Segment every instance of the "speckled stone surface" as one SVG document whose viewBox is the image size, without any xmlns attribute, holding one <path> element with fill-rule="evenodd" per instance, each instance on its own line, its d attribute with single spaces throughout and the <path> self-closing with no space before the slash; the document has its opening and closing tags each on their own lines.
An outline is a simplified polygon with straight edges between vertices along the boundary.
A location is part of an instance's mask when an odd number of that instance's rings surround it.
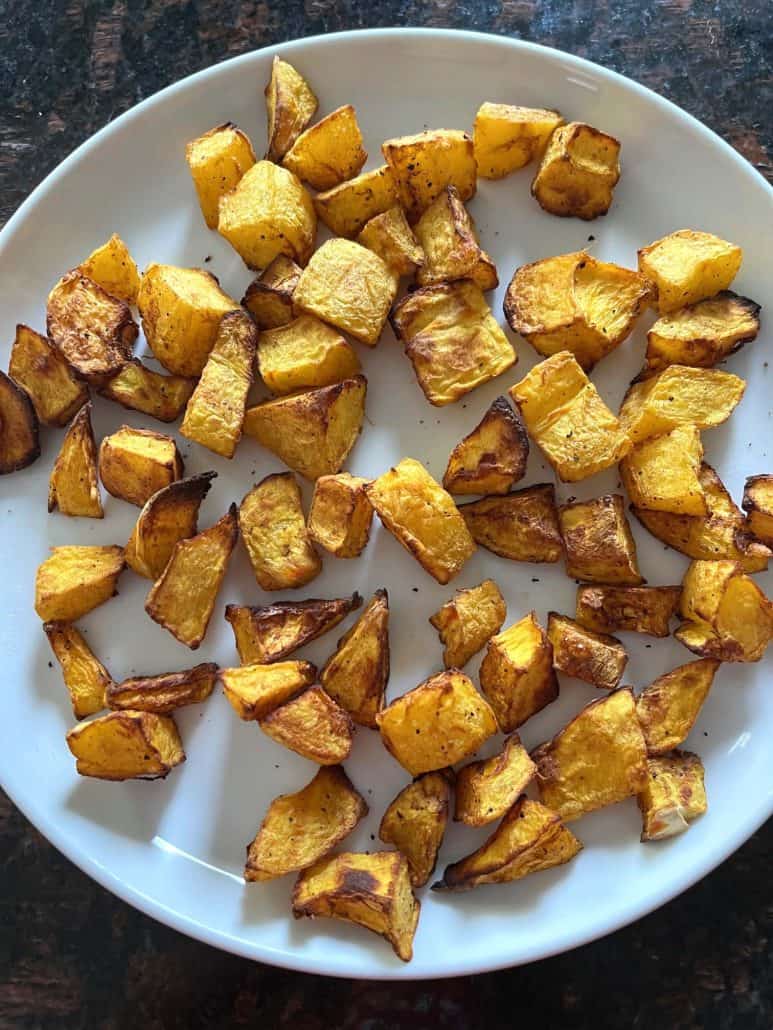
<svg viewBox="0 0 773 1030">
<path fill-rule="evenodd" d="M 0 1028 L 166 1028 L 291 1027 L 295 1030 L 508 1027 L 757 1030 L 773 1027 L 773 825 L 769 824 L 719 869 L 681 897 L 640 922 L 594 944 L 532 966 L 472 978 L 401 985 L 339 981 L 274 970 L 209 949 L 153 922 L 99 888 L 55 851 L 0 794 Z M 500 0 L 466 2 L 401 0 L 266 0 L 149 0 L 0 0 L 0 221 L 4 221 L 58 162 L 103 124 L 176 79 L 235 54 L 290 38 L 350 28 L 410 24 L 477 29 L 546 43 L 589 58 L 632 77 L 672 99 L 718 132 L 773 180 L 773 8 L 768 0 L 617 0 Z"/>
</svg>

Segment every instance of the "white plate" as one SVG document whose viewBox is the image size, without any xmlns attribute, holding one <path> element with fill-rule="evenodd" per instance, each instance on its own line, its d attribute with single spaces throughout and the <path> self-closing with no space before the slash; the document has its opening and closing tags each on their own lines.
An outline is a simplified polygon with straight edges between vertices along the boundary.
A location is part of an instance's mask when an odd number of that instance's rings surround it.
<svg viewBox="0 0 773 1030">
<path fill-rule="evenodd" d="M 532 960 L 587 942 L 652 910 L 703 876 L 749 836 L 771 812 L 772 662 L 723 668 L 688 743 L 705 761 L 710 810 L 685 836 L 660 845 L 641 846 L 639 814 L 632 800 L 574 824 L 586 848 L 571 864 L 512 885 L 484 888 L 462 895 L 423 894 L 413 963 L 405 967 L 374 935 L 327 920 L 293 922 L 289 906 L 292 879 L 246 887 L 241 879 L 244 845 L 252 837 L 270 799 L 306 783 L 315 768 L 237 719 L 221 693 L 178 715 L 189 761 L 162 782 L 112 784 L 78 778 L 62 737 L 72 722 L 67 696 L 32 607 L 34 570 L 53 543 L 125 543 L 138 511 L 108 496 L 103 522 L 46 514 L 46 480 L 62 434 L 45 430 L 42 458 L 26 471 L 0 479 L 0 566 L 5 584 L 0 642 L 3 664 L 3 717 L 0 721 L 0 774 L 8 794 L 53 844 L 107 888 L 154 917 L 218 947 L 263 961 L 321 973 L 367 977 L 432 977 L 473 972 Z M 262 92 L 275 51 L 295 62 L 319 94 L 322 114 L 353 101 L 375 166 L 382 139 L 431 127 L 469 127 L 482 100 L 551 107 L 600 127 L 622 139 L 623 173 L 609 217 L 589 223 L 548 216 L 529 195 L 531 169 L 480 187 L 471 207 L 503 282 L 491 304 L 500 319 L 503 290 L 516 266 L 586 245 L 603 258 L 635 266 L 636 248 L 678 227 L 711 230 L 744 246 L 745 260 L 736 288 L 764 304 L 769 301 L 773 213 L 771 188 L 732 149 L 684 113 L 636 84 L 579 59 L 528 44 L 468 33 L 395 30 L 349 33 L 287 44 L 232 60 L 186 79 L 119 118 L 67 159 L 26 202 L 0 235 L 1 365 L 5 368 L 16 321 L 44 328 L 46 292 L 62 271 L 75 265 L 115 230 L 123 236 L 141 266 L 153 260 L 209 267 L 237 299 L 250 277 L 229 245 L 204 227 L 184 160 L 184 142 L 221 121 L 238 122 L 260 149 L 266 136 Z M 326 558 L 324 572 L 301 596 L 333 596 L 387 586 L 392 605 L 390 700 L 439 668 L 440 644 L 426 619 L 454 590 L 493 576 L 506 593 L 509 623 L 531 609 L 573 611 L 575 587 L 562 568 L 510 563 L 480 549 L 451 587 L 439 587 L 380 526 L 361 560 L 350 563 Z M 421 395 L 408 362 L 387 332 L 377 350 L 359 349 L 369 381 L 368 423 L 348 465 L 353 473 L 373 476 L 404 455 L 415 456 L 440 478 L 450 449 L 492 401 L 536 362 L 533 350 L 520 340 L 518 368 L 448 409 L 432 409 Z M 221 617 L 225 602 L 260 603 L 270 599 L 258 589 L 239 545 L 205 643 L 194 656 L 142 611 L 147 582 L 126 571 L 119 596 L 83 620 L 91 644 L 115 677 L 180 668 L 205 660 L 235 661 L 231 632 Z M 704 434 L 707 456 L 738 499 L 745 475 L 770 470 L 770 341 L 768 329 L 730 363 L 750 384 L 730 424 Z M 408 779 L 370 731 L 360 730 L 348 771 L 371 805 L 371 814 L 345 846 L 370 849 L 384 807 Z M 201 513 L 204 527 L 280 462 L 246 438 L 232 464 L 182 440 L 189 473 L 216 467 L 219 477 Z M 631 657 L 626 680 L 638 687 L 691 656 L 676 641 L 656 642 L 625 634 Z M 597 369 L 593 379 L 613 407 L 641 364 L 645 325 Z M 529 747 L 551 735 L 598 692 L 565 678 L 560 699 L 522 728 Z M 642 567 L 651 584 L 679 582 L 687 562 L 634 526 Z M 94 419 L 98 437 L 124 422 L 140 426 L 148 421 L 98 399 Z M 439 866 L 473 849 L 486 834 L 451 826 Z M 594 496 L 620 486 L 612 471 L 577 486 L 559 486 L 559 496 Z M 306 657 L 321 663 L 335 645 L 336 631 L 307 648 Z M 552 478 L 535 447 L 525 484 Z"/>
</svg>

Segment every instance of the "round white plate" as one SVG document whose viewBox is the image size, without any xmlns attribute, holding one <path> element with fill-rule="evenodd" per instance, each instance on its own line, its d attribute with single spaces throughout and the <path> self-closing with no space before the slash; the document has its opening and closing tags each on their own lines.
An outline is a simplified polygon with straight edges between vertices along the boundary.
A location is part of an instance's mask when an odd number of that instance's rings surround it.
<svg viewBox="0 0 773 1030">
<path fill-rule="evenodd" d="M 237 718 L 219 690 L 207 703 L 178 713 L 188 760 L 164 781 L 113 784 L 79 778 L 63 738 L 73 721 L 66 692 L 33 608 L 33 574 L 52 544 L 126 542 L 138 510 L 107 495 L 103 522 L 46 513 L 47 479 L 62 433 L 44 429 L 42 458 L 28 470 L 0 479 L 0 566 L 4 583 L 0 643 L 3 665 L 3 717 L 0 721 L 0 775 L 11 798 L 56 847 L 107 888 L 154 917 L 211 944 L 258 960 L 315 972 L 358 977 L 431 977 L 474 972 L 529 961 L 579 945 L 637 918 L 691 885 L 742 843 L 771 812 L 772 662 L 724 666 L 687 744 L 704 758 L 710 810 L 687 834 L 668 843 L 642 846 L 638 809 L 630 800 L 572 825 L 586 847 L 573 863 L 511 885 L 481 888 L 464 895 L 421 893 L 423 907 L 411 965 L 401 965 L 384 942 L 363 930 L 328 920 L 294 922 L 289 911 L 292 876 L 263 886 L 242 883 L 243 853 L 273 796 L 302 787 L 316 769 Z M 115 230 L 127 241 L 140 267 L 154 261 L 209 267 L 237 299 L 251 277 L 228 245 L 202 222 L 184 158 L 185 142 L 222 121 L 235 120 L 261 150 L 265 137 L 263 90 L 275 51 L 297 64 L 319 94 L 321 115 L 348 101 L 355 105 L 374 167 L 382 139 L 431 127 L 469 128 L 483 100 L 559 108 L 567 118 L 586 120 L 622 139 L 623 172 L 609 216 L 590 223 L 548 216 L 528 194 L 532 168 L 481 187 L 471 206 L 485 246 L 496 259 L 502 285 L 490 301 L 500 320 L 503 291 L 517 265 L 585 246 L 602 258 L 635 267 L 636 248 L 682 226 L 709 230 L 743 245 L 746 258 L 735 288 L 764 304 L 769 302 L 773 230 L 773 191 L 736 152 L 676 107 L 624 78 L 566 54 L 506 39 L 457 32 L 394 30 L 342 34 L 281 45 L 229 61 L 184 80 L 126 113 L 74 153 L 30 197 L 0 235 L 1 366 L 5 369 L 16 321 L 44 329 L 46 291 Z M 576 587 L 559 567 L 510 563 L 480 549 L 451 586 L 441 587 L 377 524 L 360 561 L 325 559 L 324 572 L 300 596 L 335 596 L 387 586 L 391 603 L 391 700 L 439 668 L 441 645 L 426 619 L 457 589 L 493 576 L 506 594 L 509 624 L 534 607 L 542 621 L 551 608 L 572 614 Z M 387 330 L 377 350 L 359 349 L 369 384 L 366 427 L 347 464 L 354 474 L 374 476 L 405 455 L 418 458 L 440 479 L 452 446 L 477 423 L 487 405 L 534 365 L 536 354 L 518 340 L 518 367 L 449 408 L 432 409 L 419 391 L 409 363 Z M 149 584 L 127 570 L 120 581 L 120 595 L 82 620 L 90 642 L 115 678 L 187 667 L 200 661 L 236 662 L 231 632 L 221 615 L 226 602 L 259 604 L 275 598 L 258 590 L 239 544 L 203 647 L 192 654 L 146 616 L 142 606 Z M 767 329 L 728 364 L 749 382 L 743 402 L 727 425 L 704 434 L 707 460 L 717 468 L 738 500 L 745 475 L 770 471 L 771 343 Z M 344 846 L 371 849 L 384 806 L 408 780 L 371 731 L 359 730 L 348 771 L 370 805 L 370 814 Z M 190 474 L 215 467 L 220 475 L 202 509 L 200 525 L 210 524 L 280 462 L 247 438 L 230 464 L 181 439 Z M 692 656 L 677 643 L 623 635 L 631 654 L 626 681 L 638 687 Z M 614 408 L 641 363 L 648 318 L 631 339 L 597 368 L 593 380 Z M 522 727 L 529 748 L 550 736 L 599 692 L 565 677 L 559 700 Z M 679 582 L 687 563 L 634 525 L 642 568 L 651 584 Z M 94 423 L 98 438 L 124 422 L 137 426 L 151 422 L 97 398 Z M 438 867 L 474 849 L 486 834 L 452 825 Z M 593 496 L 620 488 L 613 470 L 579 485 L 558 487 L 559 498 Z M 334 648 L 338 630 L 307 647 L 304 656 L 320 664 Z M 553 477 L 535 446 L 523 486 Z M 467 669 L 477 677 L 479 657 Z"/>
</svg>

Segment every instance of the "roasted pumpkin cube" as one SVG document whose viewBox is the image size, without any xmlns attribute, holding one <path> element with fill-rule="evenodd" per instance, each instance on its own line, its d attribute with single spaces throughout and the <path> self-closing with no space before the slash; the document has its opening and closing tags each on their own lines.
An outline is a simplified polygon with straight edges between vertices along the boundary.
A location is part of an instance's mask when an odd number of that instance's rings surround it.
<svg viewBox="0 0 773 1030">
<path fill-rule="evenodd" d="M 30 398 L 37 418 L 45 425 L 65 426 L 88 399 L 88 390 L 84 383 L 77 379 L 61 352 L 45 337 L 23 324 L 16 326 L 16 333 L 9 360 L 9 376 Z"/>
<path fill-rule="evenodd" d="M 746 478 L 742 502 L 742 506 L 746 514 L 746 524 L 749 532 L 758 540 L 768 546 L 773 546 L 773 475 L 759 475 Z"/>
<path fill-rule="evenodd" d="M 67 430 L 49 480 L 48 511 L 59 510 L 63 515 L 103 518 L 103 511 L 98 482 L 96 445 L 91 420 L 91 405 L 88 401 L 78 412 Z"/>
<path fill-rule="evenodd" d="M 665 314 L 715 295 L 729 288 L 741 265 L 743 253 L 741 248 L 710 233 L 684 229 L 672 233 L 639 250 L 639 268 L 657 286 L 657 306 L 660 314 Z"/>
<path fill-rule="evenodd" d="M 214 687 L 218 669 L 216 663 L 203 663 L 182 671 L 164 673 L 152 676 L 141 676 L 128 678 L 118 683 L 109 683 L 106 692 L 106 700 L 109 707 L 115 710 L 130 710 L 151 712 L 162 715 L 168 714 L 180 707 L 203 702 L 210 696 Z"/>
<path fill-rule="evenodd" d="M 338 558 L 354 558 L 360 554 L 368 542 L 373 515 L 373 509 L 365 491 L 369 480 L 345 473 L 323 476 L 316 480 L 309 515 L 309 534 L 314 541 Z"/>
<path fill-rule="evenodd" d="M 79 271 L 85 276 L 95 282 L 111 295 L 132 304 L 136 303 L 140 283 L 140 279 L 137 267 L 125 243 L 119 235 L 114 233 L 106 243 L 94 250 L 88 258 L 80 264 Z"/>
<path fill-rule="evenodd" d="M 543 153 L 553 132 L 564 122 L 557 111 L 523 107 L 498 103 L 484 102 L 479 109 L 475 118 L 473 135 L 474 151 L 479 177 L 487 179 L 500 179 L 521 168 Z"/>
<path fill-rule="evenodd" d="M 668 637 L 670 632 L 669 623 L 676 613 L 681 595 L 681 586 L 583 586 L 578 589 L 575 618 L 580 625 L 597 633 L 608 634 L 624 630 L 647 634 L 660 638 Z"/>
<path fill-rule="evenodd" d="M 241 720 L 257 720 L 263 718 L 304 689 L 315 682 L 317 671 L 314 665 L 305 661 L 279 661 L 269 665 L 259 663 L 243 664 L 239 667 L 221 669 L 218 674 L 229 702 Z"/>
<path fill-rule="evenodd" d="M 348 598 L 316 599 L 294 602 L 278 602 L 265 606 L 248 606 L 226 605 L 225 618 L 231 624 L 241 664 L 268 663 L 282 660 L 299 648 L 327 632 L 342 621 L 350 612 L 361 605 L 362 597 L 355 592 Z"/>
<path fill-rule="evenodd" d="M 363 375 L 359 375 L 329 386 L 300 392 L 260 403 L 246 411 L 243 431 L 275 454 L 289 467 L 309 480 L 339 472 L 359 436 L 364 416 L 367 381 Z"/>
<path fill-rule="evenodd" d="M 588 683 L 600 689 L 612 690 L 619 684 L 629 657 L 621 642 L 611 635 L 598 633 L 587 629 L 568 617 L 551 612 L 548 617 L 547 633 L 553 649 L 553 665 L 558 671 Z"/>
<path fill-rule="evenodd" d="M 365 487 L 367 497 L 384 525 L 396 538 L 438 582 L 445 584 L 457 574 L 475 549 L 475 542 L 450 496 L 415 459 L 406 458 Z"/>
<path fill-rule="evenodd" d="M 555 487 L 551 484 L 538 484 L 503 496 L 486 497 L 459 507 L 459 511 L 476 543 L 494 553 L 509 560 L 555 563 L 564 555 L 555 500 Z"/>
<path fill-rule="evenodd" d="M 577 482 L 619 462 L 631 448 L 631 440 L 619 421 L 608 408 L 571 353 L 563 351 L 539 363 L 518 383 L 510 389 L 510 396 L 519 407 L 529 433 L 540 447 L 562 482 Z"/>
<path fill-rule="evenodd" d="M 537 783 L 541 801 L 556 812 L 565 821 L 573 820 L 589 812 L 639 794 L 645 788 L 647 774 L 645 741 L 637 718 L 634 698 L 630 688 L 621 688 L 604 697 L 585 706 L 553 739 L 542 744 L 531 753 L 537 767 Z"/>
<path fill-rule="evenodd" d="M 398 203 L 398 191 L 392 171 L 387 164 L 361 174 L 317 195 L 314 199 L 315 208 L 318 216 L 334 235 L 349 238 L 355 237 L 372 218 L 388 210 Z"/>
<path fill-rule="evenodd" d="M 380 840 L 397 848 L 407 859 L 411 884 L 417 888 L 426 884 L 434 871 L 447 824 L 449 812 L 453 777 L 449 770 L 427 772 L 402 789 L 386 809 L 380 824 L 378 834 Z"/>
<path fill-rule="evenodd" d="M 438 630 L 441 641 L 444 645 L 443 661 L 446 668 L 462 668 L 501 628 L 506 616 L 506 604 L 496 583 L 488 578 L 475 587 L 459 591 L 435 613 L 429 619 L 432 626 Z"/>
<path fill-rule="evenodd" d="M 472 138 L 465 132 L 459 130 L 439 129 L 387 140 L 382 145 L 382 153 L 394 176 L 401 203 L 412 223 L 420 216 L 448 185 L 455 186 L 462 201 L 470 199 L 476 192 L 477 169 Z"/>
<path fill-rule="evenodd" d="M 256 163 L 256 157 L 250 141 L 246 134 L 231 122 L 225 122 L 186 144 L 186 158 L 206 224 L 211 230 L 218 227 L 220 199 L 236 186 L 246 171 Z"/>
<path fill-rule="evenodd" d="M 285 747 L 320 765 L 335 765 L 345 760 L 351 752 L 354 735 L 354 725 L 348 714 L 318 684 L 308 688 L 295 698 L 283 704 L 259 720 L 260 727 L 267 735 Z"/>
<path fill-rule="evenodd" d="M 176 375 L 190 377 L 200 375 L 215 341 L 222 316 L 228 312 L 236 309 L 240 306 L 221 289 L 216 278 L 203 270 L 152 263 L 145 271 L 142 277 L 137 302 L 146 339 L 155 357 L 170 372 Z"/>
<path fill-rule="evenodd" d="M 424 253 L 407 221 L 404 211 L 398 204 L 369 219 L 357 237 L 357 242 L 376 253 L 386 264 L 394 276 L 411 276 L 423 265 L 425 258 Z"/>
<path fill-rule="evenodd" d="M 686 831 L 691 822 L 707 810 L 703 764 L 696 754 L 684 751 L 675 751 L 671 754 L 647 758 L 647 783 L 637 798 L 643 821 L 642 842 L 665 839 Z"/>
<path fill-rule="evenodd" d="M 134 358 L 127 362 L 117 376 L 112 377 L 99 391 L 101 395 L 120 404 L 127 409 L 141 412 L 166 423 L 175 421 L 183 411 L 193 391 L 196 384 L 194 379 L 176 375 L 163 375 L 150 369 L 138 359 Z"/>
<path fill-rule="evenodd" d="M 256 578 L 261 588 L 268 591 L 299 588 L 321 573 L 322 564 L 308 534 L 304 517 L 299 486 L 293 474 L 289 472 L 266 476 L 244 496 L 239 509 L 239 529 Z"/>
<path fill-rule="evenodd" d="M 367 158 L 367 154 L 362 145 L 362 137 L 354 107 L 348 104 L 338 108 L 302 132 L 284 156 L 283 165 L 318 191 L 328 190 L 357 175 L 361 170 Z"/>
<path fill-rule="evenodd" d="M 497 731 L 497 723 L 491 707 L 476 690 L 471 680 L 460 671 L 451 669 L 434 675 L 396 699 L 376 716 L 384 745 L 397 761 L 413 776 L 447 767 L 475 753 L 487 739 Z"/>
<path fill-rule="evenodd" d="M 700 659 L 680 666 L 661 676 L 643 690 L 636 700 L 636 710 L 649 754 L 664 754 L 684 742 L 692 728 L 711 687 L 720 662 L 714 659 Z"/>
<path fill-rule="evenodd" d="M 69 749 L 76 759 L 76 768 L 79 775 L 114 781 L 133 779 L 155 779 L 165 777 L 173 767 L 185 761 L 185 754 L 176 725 L 171 716 L 135 711 L 115 711 L 76 726 L 68 732 L 66 738 Z"/>
<path fill-rule="evenodd" d="M 192 537 L 178 541 L 164 570 L 149 592 L 145 604 L 145 610 L 152 619 L 168 631 L 179 641 L 193 650 L 199 647 L 206 633 L 219 589 L 222 584 L 238 534 L 236 505 L 231 505 L 229 511 L 214 525 Z"/>
<path fill-rule="evenodd" d="M 622 495 L 607 495 L 587 501 L 578 501 L 565 504 L 558 509 L 560 528 L 566 552 L 566 570 L 569 577 L 592 583 L 637 586 L 644 582 L 639 570 L 635 544 L 626 515 Z"/>
<path fill-rule="evenodd" d="M 451 494 L 506 494 L 512 485 L 520 480 L 525 474 L 529 451 L 528 437 L 520 417 L 511 407 L 505 397 L 498 397 L 488 408 L 482 420 L 452 451 L 443 479 L 443 485 Z"/>
<path fill-rule="evenodd" d="M 294 301 L 298 308 L 323 320 L 370 346 L 377 344 L 396 293 L 396 282 L 385 262 L 376 254 L 354 241 L 338 238 L 327 241 L 315 252 L 301 276 L 294 294 Z"/>
<path fill-rule="evenodd" d="M 706 516 L 708 511 L 705 493 L 700 479 L 703 451 L 699 430 L 693 425 L 683 424 L 662 435 L 648 439 L 636 445 L 620 462 L 620 474 L 633 507 L 683 515 Z"/>
<path fill-rule="evenodd" d="M 461 280 L 457 282 L 424 287 L 408 295 L 398 303 L 391 315 L 392 326 L 413 366 L 420 387 L 431 404 L 441 406 L 452 403 L 472 390 L 509 369 L 517 361 L 514 348 L 494 318 L 480 288 L 471 281 Z"/>
<path fill-rule="evenodd" d="M 333 328 L 311 315 L 302 315 L 285 325 L 263 331 L 260 336 L 258 352 L 258 363 L 260 374 L 265 384 L 274 394 L 285 395 L 298 390 L 328 386 L 357 375 L 362 369 L 353 347 Z"/>
<path fill-rule="evenodd" d="M 35 586 L 35 611 L 44 622 L 73 622 L 117 594 L 116 585 L 119 577 L 125 566 L 123 549 L 116 546 L 99 546 L 71 545 L 52 548 L 51 555 L 38 567 Z"/>
<path fill-rule="evenodd" d="M 558 697 L 559 687 L 553 666 L 553 649 L 550 639 L 536 619 L 534 611 L 489 640 L 487 652 L 481 664 L 479 677 L 482 690 L 492 706 L 501 730 L 506 733 L 511 732 Z"/>
<path fill-rule="evenodd" d="M 291 322 L 295 315 L 293 295 L 302 271 L 300 267 L 290 258 L 283 254 L 278 254 L 262 273 L 253 280 L 248 286 L 241 303 L 250 313 L 259 329 L 264 330 L 276 328 Z"/>
<path fill-rule="evenodd" d="M 0 370 L 0 475 L 20 470 L 30 465 L 40 456 L 39 427 L 38 419 L 29 396 L 15 381 Z"/>
<path fill-rule="evenodd" d="M 352 628 L 338 641 L 337 650 L 327 661 L 321 672 L 319 681 L 327 693 L 345 709 L 356 723 L 375 729 L 377 713 L 383 708 L 385 692 L 389 677 L 389 606 L 387 591 L 382 589 L 377 591 Z"/>
<path fill-rule="evenodd" d="M 104 487 L 111 495 L 141 507 L 156 493 L 183 476 L 183 460 L 173 438 L 148 430 L 141 430 L 125 425 L 102 440 L 99 453 L 99 472 Z"/>
<path fill-rule="evenodd" d="M 279 162 L 306 127 L 317 110 L 318 100 L 305 79 L 291 64 L 275 56 L 272 63 L 271 77 L 265 91 L 268 125 L 268 150 L 266 156 L 270 161 Z"/>
<path fill-rule="evenodd" d="M 506 740 L 502 751 L 488 759 L 474 762 L 463 767 L 457 774 L 455 788 L 455 820 L 473 826 L 482 826 L 503 817 L 524 792 L 536 773 L 536 767 L 520 741 L 518 735 L 514 733 Z"/>
<path fill-rule="evenodd" d="M 76 269 L 65 274 L 49 292 L 47 304 L 47 333 L 70 366 L 78 375 L 89 382 L 99 384 L 119 372 L 131 356 L 138 333 L 138 326 L 134 321 L 128 304 L 106 292 L 103 288 Z"/>
<path fill-rule="evenodd" d="M 292 909 L 295 917 L 329 917 L 360 925 L 382 936 L 389 942 L 398 958 L 408 963 L 412 957 L 412 943 L 418 921 L 420 905 L 412 891 L 407 860 L 398 852 L 355 853 L 345 852 L 324 858 L 300 874 L 293 892 Z"/>
<path fill-rule="evenodd" d="M 619 180 L 620 172 L 619 156 L 621 145 L 617 139 L 585 123 L 571 122 L 557 128 L 552 134 L 531 187 L 532 194 L 544 210 L 555 215 L 590 220 L 607 213 L 612 202 L 613 190 Z"/>
<path fill-rule="evenodd" d="M 417 272 L 417 280 L 421 287 L 461 279 L 470 279 L 484 291 L 495 289 L 498 284 L 498 276 L 493 260 L 480 246 L 475 225 L 461 200 L 457 189 L 453 186 L 447 186 L 422 214 L 415 227 L 416 236 L 424 254 L 424 260 Z"/>
<path fill-rule="evenodd" d="M 52 649 L 60 665 L 65 685 L 69 693 L 74 716 L 78 719 L 95 714 L 106 706 L 106 692 L 112 682 L 110 675 L 102 663 L 98 660 L 81 634 L 74 625 L 64 622 L 48 622 L 43 627 Z"/>
<path fill-rule="evenodd" d="M 351 782 L 341 766 L 320 767 L 311 781 L 298 792 L 277 797 L 271 803 L 254 840 L 248 845 L 244 877 L 247 882 L 264 882 L 308 867 L 323 857 L 352 832 L 368 811 L 368 806 Z"/>
</svg>

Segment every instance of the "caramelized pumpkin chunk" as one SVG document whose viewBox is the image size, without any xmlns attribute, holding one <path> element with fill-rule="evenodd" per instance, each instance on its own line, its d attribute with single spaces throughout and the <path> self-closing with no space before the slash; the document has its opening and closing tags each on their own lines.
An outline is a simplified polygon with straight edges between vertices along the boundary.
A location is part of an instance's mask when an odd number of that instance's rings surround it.
<svg viewBox="0 0 773 1030">
<path fill-rule="evenodd" d="M 386 590 L 378 590 L 351 629 L 339 640 L 336 652 L 327 661 L 320 675 L 320 682 L 328 694 L 345 709 L 356 723 L 375 729 L 377 713 L 383 708 L 385 692 L 389 676 L 389 609 L 388 596 Z"/>
<path fill-rule="evenodd" d="M 362 598 L 356 592 L 348 598 L 340 598 L 328 600 L 316 599 L 294 602 L 277 602 L 271 605 L 254 607 L 231 605 L 226 605 L 225 618 L 231 624 L 241 664 L 279 662 L 301 647 L 334 628 L 353 610 L 361 606 Z"/>
<path fill-rule="evenodd" d="M 85 404 L 76 415 L 66 433 L 49 479 L 48 512 L 59 509 L 63 515 L 102 518 L 104 514 L 98 484 L 97 459 L 96 446 L 91 421 L 91 402 Z"/>
<path fill-rule="evenodd" d="M 112 712 L 76 726 L 67 733 L 67 744 L 76 761 L 77 771 L 80 775 L 114 781 L 133 779 L 155 779 L 165 777 L 173 767 L 185 761 L 185 755 L 177 728 L 171 716 L 159 715 L 147 712 L 125 710 Z"/>
<path fill-rule="evenodd" d="M 453 777 L 449 769 L 426 773 L 401 790 L 387 808 L 380 823 L 378 834 L 380 840 L 397 848 L 407 859 L 411 884 L 417 888 L 426 884 L 434 871 L 447 824 L 449 812 Z"/>
</svg>

